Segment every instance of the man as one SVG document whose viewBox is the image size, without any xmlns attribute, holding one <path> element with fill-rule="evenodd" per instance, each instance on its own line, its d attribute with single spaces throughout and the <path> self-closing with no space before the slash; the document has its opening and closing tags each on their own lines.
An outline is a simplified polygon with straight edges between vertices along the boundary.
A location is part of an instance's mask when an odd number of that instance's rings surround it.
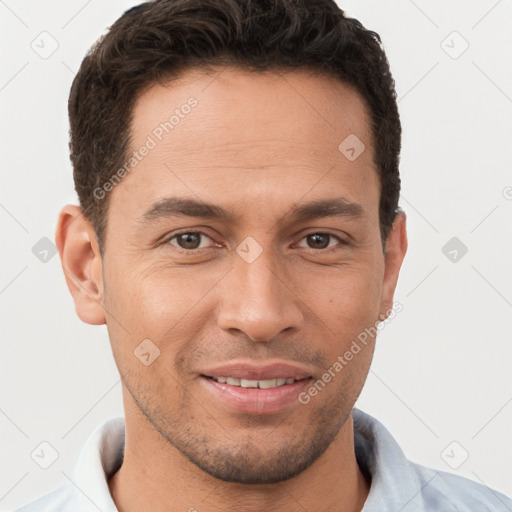
<svg viewBox="0 0 512 512">
<path fill-rule="evenodd" d="M 21 511 L 266 511 L 363 512 L 512 510 L 512 500 L 479 484 L 409 462 L 386 429 L 377 420 L 353 407 L 368 374 L 379 325 L 396 312 L 393 295 L 407 246 L 405 216 L 398 207 L 400 183 L 398 168 L 401 131 L 392 76 L 378 36 L 344 14 L 332 0 L 160 0 L 129 9 L 84 59 L 70 94 L 71 156 L 80 206 L 66 205 L 59 215 L 56 239 L 66 279 L 82 321 L 107 326 L 115 360 L 122 377 L 125 418 L 113 419 L 97 428 L 82 451 L 72 480 Z"/>
</svg>

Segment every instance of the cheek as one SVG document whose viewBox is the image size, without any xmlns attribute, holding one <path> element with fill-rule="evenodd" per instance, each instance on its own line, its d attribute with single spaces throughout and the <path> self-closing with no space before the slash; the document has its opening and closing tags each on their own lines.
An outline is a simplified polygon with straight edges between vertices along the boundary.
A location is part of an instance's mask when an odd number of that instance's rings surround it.
<svg viewBox="0 0 512 512">
<path fill-rule="evenodd" d="M 378 320 L 382 290 L 383 267 L 377 260 L 370 264 L 361 261 L 354 265 L 326 270 L 319 269 L 315 275 L 309 275 L 307 282 L 303 285 L 304 297 L 309 297 L 309 302 L 314 309 L 316 314 L 322 319 L 332 332 L 356 334 L 364 328 Z"/>
<path fill-rule="evenodd" d="M 208 293 L 222 277 L 223 273 L 213 269 L 199 273 L 197 268 L 187 267 L 176 269 L 164 264 L 140 264 L 128 266 L 113 265 L 106 284 L 106 306 L 111 314 L 112 334 L 113 344 L 123 343 L 123 352 L 129 343 L 133 350 L 143 339 L 149 339 L 161 349 L 163 355 L 179 352 L 183 346 L 193 344 L 209 319 L 208 306 Z"/>
<path fill-rule="evenodd" d="M 329 280 L 329 288 L 323 293 L 315 292 L 315 313 L 321 319 L 316 321 L 323 329 L 324 340 L 320 341 L 327 361 L 325 379 L 333 383 L 325 397 L 334 406 L 353 404 L 359 395 L 366 379 L 372 359 L 375 346 L 375 335 L 377 327 L 382 286 L 378 280 L 378 272 L 357 270 L 353 268 L 344 272 Z"/>
</svg>

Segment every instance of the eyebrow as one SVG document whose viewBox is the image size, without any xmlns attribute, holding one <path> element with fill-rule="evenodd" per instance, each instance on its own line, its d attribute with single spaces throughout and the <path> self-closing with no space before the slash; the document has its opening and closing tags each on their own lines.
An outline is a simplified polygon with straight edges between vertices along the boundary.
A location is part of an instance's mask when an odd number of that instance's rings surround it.
<svg viewBox="0 0 512 512">
<path fill-rule="evenodd" d="M 356 219 L 364 218 L 364 209 L 360 204 L 349 201 L 344 198 L 335 198 L 337 199 L 319 200 L 294 206 L 287 215 L 298 221 L 302 221 L 307 220 L 326 217 L 346 217 Z"/>
<path fill-rule="evenodd" d="M 184 216 L 206 218 L 217 219 L 229 222 L 235 220 L 235 216 L 223 208 L 219 206 L 196 200 L 176 197 L 165 197 L 154 204 L 138 219 L 142 222 L 147 223 L 152 222 L 158 219 L 179 216 Z"/>
<path fill-rule="evenodd" d="M 179 216 L 214 219 L 235 223 L 237 216 L 220 206 L 192 199 L 173 197 L 166 197 L 153 204 L 138 220 L 144 223 L 151 223 L 158 219 Z M 344 217 L 356 219 L 364 217 L 364 208 L 360 205 L 341 197 L 332 199 L 314 201 L 307 203 L 294 205 L 285 216 L 299 222 L 309 220 L 326 217 Z"/>
</svg>

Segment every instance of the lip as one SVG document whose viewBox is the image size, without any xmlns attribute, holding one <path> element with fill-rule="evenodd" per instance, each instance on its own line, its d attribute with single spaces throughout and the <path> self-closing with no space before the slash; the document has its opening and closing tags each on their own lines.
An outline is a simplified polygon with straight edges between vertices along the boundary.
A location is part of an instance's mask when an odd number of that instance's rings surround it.
<svg viewBox="0 0 512 512">
<path fill-rule="evenodd" d="M 264 380 L 280 378 L 292 378 L 296 380 L 301 380 L 312 376 L 313 372 L 307 368 L 280 361 L 268 362 L 258 365 L 253 362 L 241 361 L 233 361 L 223 364 L 199 372 L 206 377 L 229 377 L 252 380 Z"/>
<path fill-rule="evenodd" d="M 230 385 L 226 383 L 220 383 L 201 374 L 199 381 L 207 393 L 223 408 L 231 412 L 236 412 L 254 414 L 268 414 L 278 412 L 293 404 L 299 405 L 298 395 L 311 383 L 311 378 L 305 378 L 292 383 L 269 389 L 251 388 L 246 388 Z"/>
</svg>

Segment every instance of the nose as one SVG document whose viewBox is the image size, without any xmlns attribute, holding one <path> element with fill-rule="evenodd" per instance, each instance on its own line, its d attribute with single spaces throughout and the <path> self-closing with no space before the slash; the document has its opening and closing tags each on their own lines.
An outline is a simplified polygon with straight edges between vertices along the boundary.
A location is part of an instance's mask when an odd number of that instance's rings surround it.
<svg viewBox="0 0 512 512">
<path fill-rule="evenodd" d="M 299 327 L 303 321 L 302 302 L 295 291 L 288 272 L 275 258 L 270 249 L 264 251 L 256 260 L 249 263 L 235 253 L 233 260 L 233 268 L 222 282 L 218 291 L 221 295 L 217 315 L 218 326 L 223 330 L 242 332 L 252 340 L 260 342 L 272 340 L 283 331 Z"/>
</svg>

